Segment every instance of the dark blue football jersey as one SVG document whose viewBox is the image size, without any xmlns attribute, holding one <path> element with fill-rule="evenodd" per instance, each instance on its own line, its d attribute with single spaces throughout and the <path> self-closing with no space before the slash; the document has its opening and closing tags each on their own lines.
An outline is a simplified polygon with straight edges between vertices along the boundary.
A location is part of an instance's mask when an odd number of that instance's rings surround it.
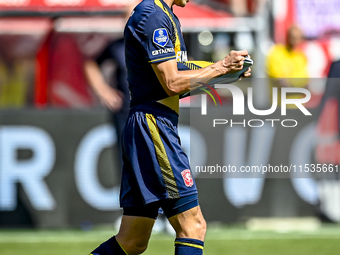
<svg viewBox="0 0 340 255">
<path fill-rule="evenodd" d="M 128 74 L 128 79 L 131 98 L 131 106 L 166 98 L 168 96 L 159 81 L 151 65 L 151 64 L 165 61 L 175 59 L 179 62 L 187 61 L 187 53 L 180 27 L 180 22 L 173 12 L 165 2 L 161 0 L 144 0 L 135 8 L 124 30 L 125 46 L 126 63 Z"/>
</svg>

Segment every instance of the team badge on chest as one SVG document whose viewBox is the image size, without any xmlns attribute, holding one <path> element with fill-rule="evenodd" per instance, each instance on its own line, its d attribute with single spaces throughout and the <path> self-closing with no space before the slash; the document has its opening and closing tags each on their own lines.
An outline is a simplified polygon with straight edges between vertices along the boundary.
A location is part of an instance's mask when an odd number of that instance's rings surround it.
<svg viewBox="0 0 340 255">
<path fill-rule="evenodd" d="M 159 28 L 161 29 L 156 29 L 153 34 L 153 42 L 157 45 L 163 47 L 166 45 L 169 39 L 169 36 L 167 30 L 164 28 Z"/>
<path fill-rule="evenodd" d="M 189 187 L 193 186 L 193 179 L 191 175 L 191 171 L 188 169 L 184 170 L 181 173 L 182 176 L 185 184 L 188 188 Z"/>
</svg>

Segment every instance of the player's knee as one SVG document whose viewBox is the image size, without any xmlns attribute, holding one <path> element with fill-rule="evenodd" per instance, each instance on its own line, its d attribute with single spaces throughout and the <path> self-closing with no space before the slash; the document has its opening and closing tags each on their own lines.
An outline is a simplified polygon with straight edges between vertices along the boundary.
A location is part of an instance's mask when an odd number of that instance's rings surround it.
<svg viewBox="0 0 340 255">
<path fill-rule="evenodd" d="M 202 240 L 204 240 L 204 239 L 206 232 L 207 225 L 205 220 L 202 215 L 198 215 L 200 216 L 195 217 L 194 224 L 191 225 L 193 226 L 189 226 L 190 230 L 190 235 L 192 236 L 187 236 L 188 238 L 193 237 L 192 235 L 194 234 L 195 238 Z"/>
<path fill-rule="evenodd" d="M 136 255 L 141 254 L 145 252 L 147 248 L 147 245 L 143 245 L 145 246 L 135 246 L 133 250 L 135 252 L 130 254 L 129 252 L 129 255 Z"/>
<path fill-rule="evenodd" d="M 130 240 L 130 241 L 127 245 L 126 249 L 125 249 L 129 255 L 133 255 L 142 254 L 147 249 L 148 245 L 148 243 L 143 241 L 137 240 Z"/>
<path fill-rule="evenodd" d="M 203 241 L 205 237 L 207 225 L 206 226 L 206 222 L 203 217 L 197 217 L 195 220 L 190 222 L 190 223 L 182 225 L 178 232 L 177 230 L 177 236 L 185 238 L 192 238 L 196 239 L 201 240 Z"/>
<path fill-rule="evenodd" d="M 206 222 L 203 217 L 199 220 L 199 221 L 197 225 L 197 231 L 199 238 L 197 239 L 204 240 L 206 232 L 207 226 Z"/>
</svg>

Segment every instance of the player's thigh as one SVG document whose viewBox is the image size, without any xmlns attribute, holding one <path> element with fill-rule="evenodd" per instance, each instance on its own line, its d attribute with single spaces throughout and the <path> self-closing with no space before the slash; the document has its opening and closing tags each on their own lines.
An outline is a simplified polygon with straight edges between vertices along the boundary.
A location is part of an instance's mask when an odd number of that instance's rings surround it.
<svg viewBox="0 0 340 255">
<path fill-rule="evenodd" d="M 148 217 L 132 216 L 123 215 L 121 225 L 118 234 L 115 236 L 118 241 L 127 251 L 131 248 L 140 247 L 146 247 L 150 238 L 153 226 L 156 220 Z"/>
<path fill-rule="evenodd" d="M 191 238 L 200 240 L 204 241 L 205 234 L 206 230 L 206 223 L 203 216 L 199 205 L 186 211 L 180 213 L 171 217 L 168 219 L 170 223 L 173 227 L 176 232 L 176 236 L 182 238 Z"/>
</svg>

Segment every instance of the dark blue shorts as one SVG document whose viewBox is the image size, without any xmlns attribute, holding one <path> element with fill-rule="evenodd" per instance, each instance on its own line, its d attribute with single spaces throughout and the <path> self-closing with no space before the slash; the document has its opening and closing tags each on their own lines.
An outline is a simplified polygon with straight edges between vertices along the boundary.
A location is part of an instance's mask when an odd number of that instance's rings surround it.
<svg viewBox="0 0 340 255">
<path fill-rule="evenodd" d="M 150 203 L 142 206 L 128 207 L 124 207 L 124 215 L 131 216 L 147 217 L 149 218 L 156 219 L 161 208 L 162 213 L 164 213 L 167 218 L 169 218 L 183 212 L 195 207 L 198 206 L 198 198 L 196 193 L 192 195 L 187 196 L 177 199 L 166 199 L 155 202 Z"/>
<path fill-rule="evenodd" d="M 173 201 L 192 195 L 197 194 L 196 185 L 191 173 L 188 158 L 181 147 L 177 129 L 178 121 L 178 114 L 169 108 L 156 102 L 138 105 L 130 109 L 129 117 L 124 130 L 122 138 L 123 160 L 123 168 L 120 197 L 120 203 L 121 207 L 140 207 L 158 201 L 171 199 Z"/>
</svg>

